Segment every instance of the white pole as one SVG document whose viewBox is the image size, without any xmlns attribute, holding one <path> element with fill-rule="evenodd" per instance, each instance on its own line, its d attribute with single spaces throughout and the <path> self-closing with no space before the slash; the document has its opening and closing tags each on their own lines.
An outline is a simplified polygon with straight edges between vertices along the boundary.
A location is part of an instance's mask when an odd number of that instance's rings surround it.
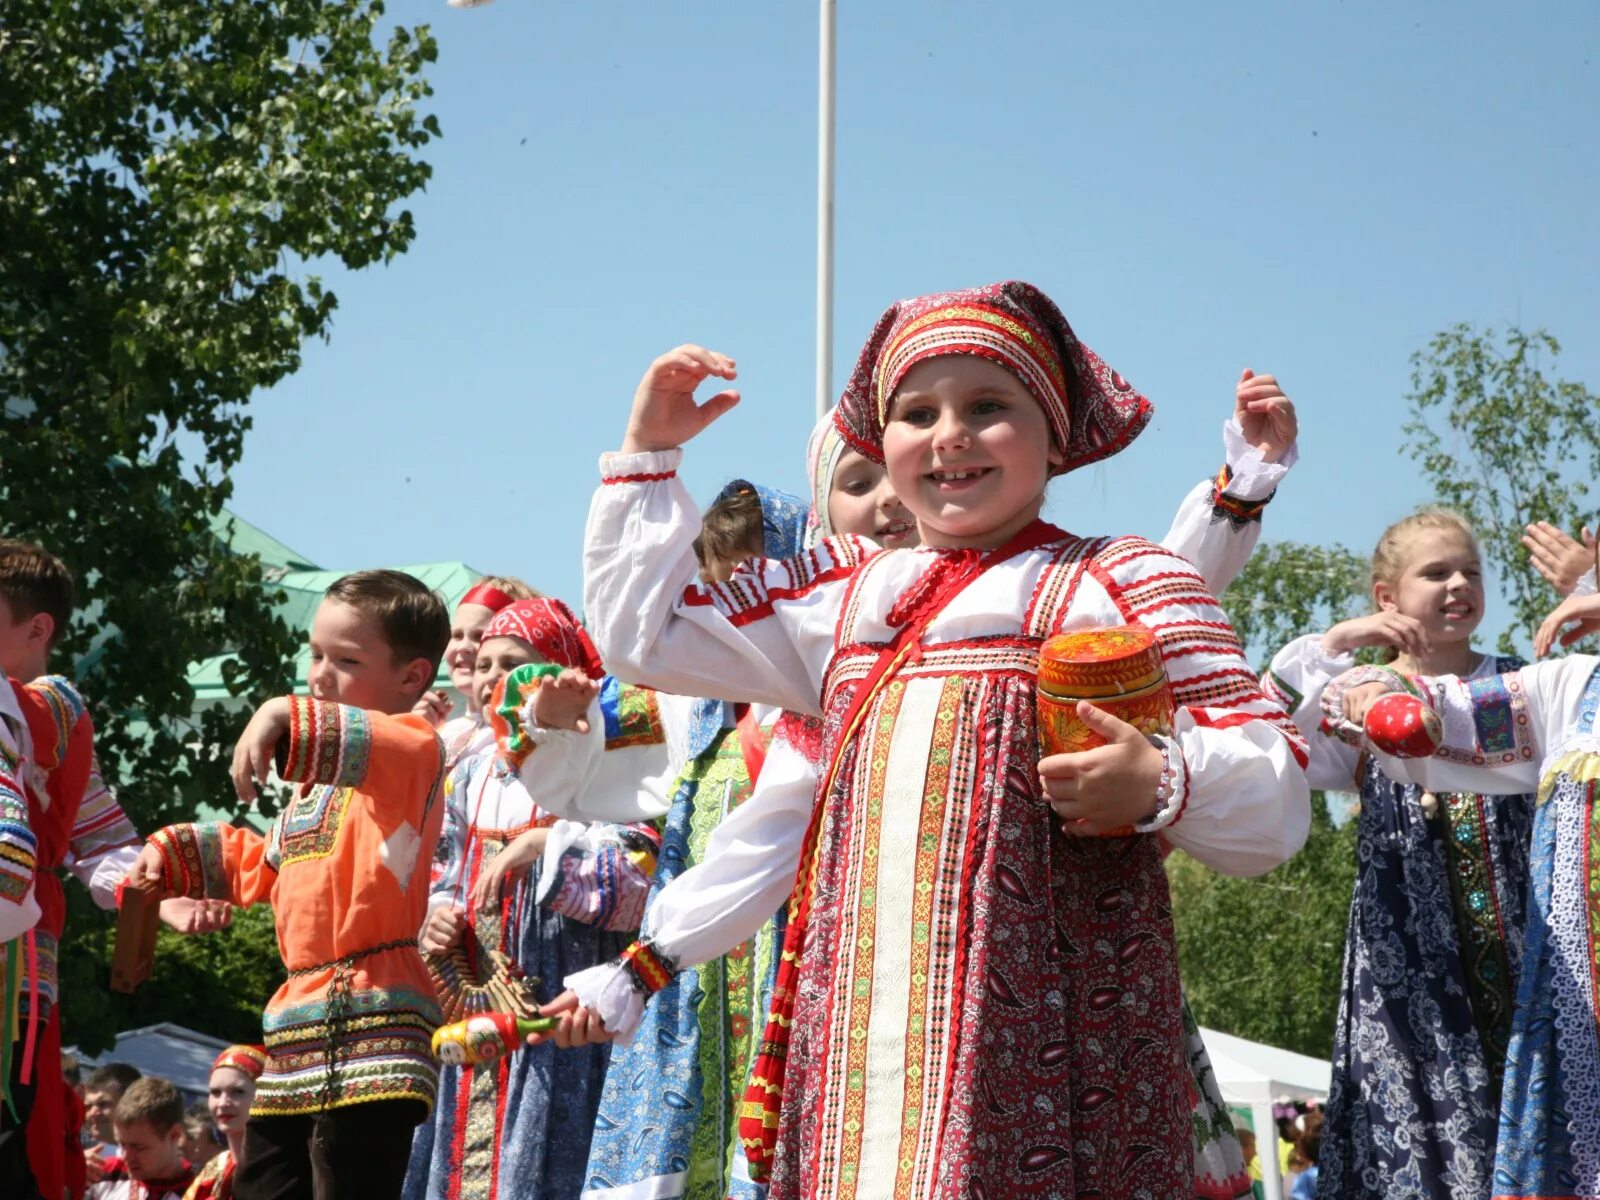
<svg viewBox="0 0 1600 1200">
<path fill-rule="evenodd" d="M 1283 1187 L 1278 1146 L 1279 1138 L 1276 1122 L 1272 1114 L 1272 1105 L 1269 1101 L 1252 1103 L 1252 1123 L 1256 1136 L 1265 1200 L 1283 1200 Z"/>
<path fill-rule="evenodd" d="M 816 414 L 819 419 L 832 404 L 834 189 L 836 0 L 820 0 L 819 124 L 816 371 Z"/>
</svg>

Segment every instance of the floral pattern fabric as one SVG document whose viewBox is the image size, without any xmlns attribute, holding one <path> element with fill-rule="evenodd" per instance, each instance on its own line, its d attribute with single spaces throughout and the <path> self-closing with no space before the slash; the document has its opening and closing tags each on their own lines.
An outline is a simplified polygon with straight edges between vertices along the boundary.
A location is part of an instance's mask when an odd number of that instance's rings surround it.
<svg viewBox="0 0 1600 1200">
<path fill-rule="evenodd" d="M 1531 796 L 1426 796 L 1420 787 L 1393 782 L 1373 760 L 1363 766 L 1357 844 L 1357 864 L 1318 1180 L 1318 1200 L 1421 1198 L 1432 1200 L 1489 1200 L 1502 1079 L 1527 908 L 1533 808 Z M 1516 670 L 1521 662 L 1502 659 L 1498 671 Z"/>
</svg>

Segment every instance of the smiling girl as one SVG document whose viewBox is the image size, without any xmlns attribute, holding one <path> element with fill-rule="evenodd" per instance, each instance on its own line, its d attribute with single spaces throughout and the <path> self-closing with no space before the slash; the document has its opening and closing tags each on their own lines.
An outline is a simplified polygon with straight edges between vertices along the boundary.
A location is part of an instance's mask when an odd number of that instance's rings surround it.
<svg viewBox="0 0 1600 1200">
<path fill-rule="evenodd" d="M 1304 747 L 1286 716 L 1262 695 L 1223 616 L 1191 564 L 1139 538 L 1079 538 L 1037 519 L 1049 477 L 1118 453 L 1147 424 L 1151 405 L 1077 340 L 1053 302 L 1028 284 L 1010 283 L 905 301 L 888 309 L 867 343 L 840 407 L 837 428 L 852 450 L 884 465 L 893 492 L 919 525 L 922 548 L 882 550 L 859 537 L 824 538 L 799 558 L 755 564 L 717 587 L 695 585 L 694 512 L 676 474 L 683 444 L 738 402 L 732 391 L 696 403 L 696 385 L 737 373 L 729 357 L 688 345 L 657 359 L 640 385 L 621 454 L 605 456 L 586 541 L 586 603 L 601 650 L 626 674 L 677 692 L 743 697 L 825 717 L 821 799 L 767 855 L 800 872 L 766 1046 L 742 1125 L 753 1173 L 772 1171 L 772 1196 L 1193 1195 L 1194 1171 L 1188 1072 L 1170 910 L 1155 832 L 1250 869 L 1270 869 L 1305 836 Z M 1155 633 L 1180 707 L 1173 737 L 1155 740 L 1086 705 L 1082 714 L 1109 739 L 1103 748 L 1040 760 L 1034 717 L 1038 645 L 1055 630 L 1137 622 Z M 627 1007 L 671 978 L 674 964 L 647 939 L 628 949 L 632 997 L 562 998 L 559 1043 L 603 1038 L 613 999 Z M 1132 837 L 1084 837 L 1134 824 Z"/>
<path fill-rule="evenodd" d="M 1317 1194 L 1324 1198 L 1376 1197 L 1400 1192 L 1421 1197 L 1487 1200 L 1491 1193 L 1499 1105 L 1523 942 L 1533 809 L 1530 797 L 1432 793 L 1398 781 L 1355 744 L 1317 733 L 1331 681 L 1356 665 L 1351 651 L 1372 645 L 1396 650 L 1388 675 L 1451 675 L 1481 681 L 1521 666 L 1522 660 L 1479 653 L 1470 645 L 1486 603 L 1480 558 L 1473 531 L 1456 513 L 1427 508 L 1389 527 L 1371 560 L 1375 613 L 1293 641 L 1275 657 L 1264 686 L 1290 709 L 1311 743 L 1311 787 L 1361 793 L 1356 869 Z"/>
</svg>

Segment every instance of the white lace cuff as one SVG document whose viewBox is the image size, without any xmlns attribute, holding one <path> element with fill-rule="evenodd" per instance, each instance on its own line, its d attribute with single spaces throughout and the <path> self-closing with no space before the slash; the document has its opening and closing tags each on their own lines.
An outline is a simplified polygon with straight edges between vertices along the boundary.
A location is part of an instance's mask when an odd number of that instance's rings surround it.
<svg viewBox="0 0 1600 1200">
<path fill-rule="evenodd" d="M 1575 596 L 1594 595 L 1600 588 L 1597 584 L 1597 573 L 1595 568 L 1591 568 L 1578 578 L 1571 594 Z"/>
<path fill-rule="evenodd" d="M 624 963 L 614 960 L 570 975 L 563 981 L 566 987 L 574 992 L 582 1005 L 597 1014 L 605 1024 L 606 1029 L 616 1034 L 616 1043 L 626 1046 L 631 1044 L 642 1018 L 647 997 L 638 987 L 632 973 Z"/>
<path fill-rule="evenodd" d="M 1230 477 L 1224 493 L 1231 498 L 1253 502 L 1261 502 L 1269 499 L 1298 458 L 1297 444 L 1291 444 L 1278 463 L 1267 463 L 1260 450 L 1245 440 L 1237 419 L 1231 417 L 1223 426 L 1225 457 Z"/>
</svg>

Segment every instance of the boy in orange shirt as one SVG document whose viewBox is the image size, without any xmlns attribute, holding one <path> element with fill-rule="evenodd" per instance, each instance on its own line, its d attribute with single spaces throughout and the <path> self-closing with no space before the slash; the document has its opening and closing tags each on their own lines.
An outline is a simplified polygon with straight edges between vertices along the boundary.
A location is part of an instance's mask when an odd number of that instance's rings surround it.
<svg viewBox="0 0 1600 1200">
<path fill-rule="evenodd" d="M 415 940 L 425 916 L 432 857 L 441 826 L 441 746 L 430 725 L 410 711 L 434 678 L 449 635 L 449 617 L 440 599 L 409 574 L 380 570 L 346 575 L 329 587 L 310 627 L 310 696 L 279 697 L 264 704 L 250 721 L 234 753 L 233 778 L 241 799 L 252 800 L 275 760 L 280 778 L 300 785 L 266 836 L 221 824 L 172 825 L 151 837 L 129 877 L 131 885 L 161 894 L 224 899 L 243 906 L 270 900 L 288 979 L 266 1006 L 263 1023 L 268 1060 L 256 1092 L 233 1194 L 241 1200 L 269 1197 L 399 1197 L 413 1128 L 431 1109 L 438 1075 L 429 1040 L 441 1017 Z"/>
</svg>

